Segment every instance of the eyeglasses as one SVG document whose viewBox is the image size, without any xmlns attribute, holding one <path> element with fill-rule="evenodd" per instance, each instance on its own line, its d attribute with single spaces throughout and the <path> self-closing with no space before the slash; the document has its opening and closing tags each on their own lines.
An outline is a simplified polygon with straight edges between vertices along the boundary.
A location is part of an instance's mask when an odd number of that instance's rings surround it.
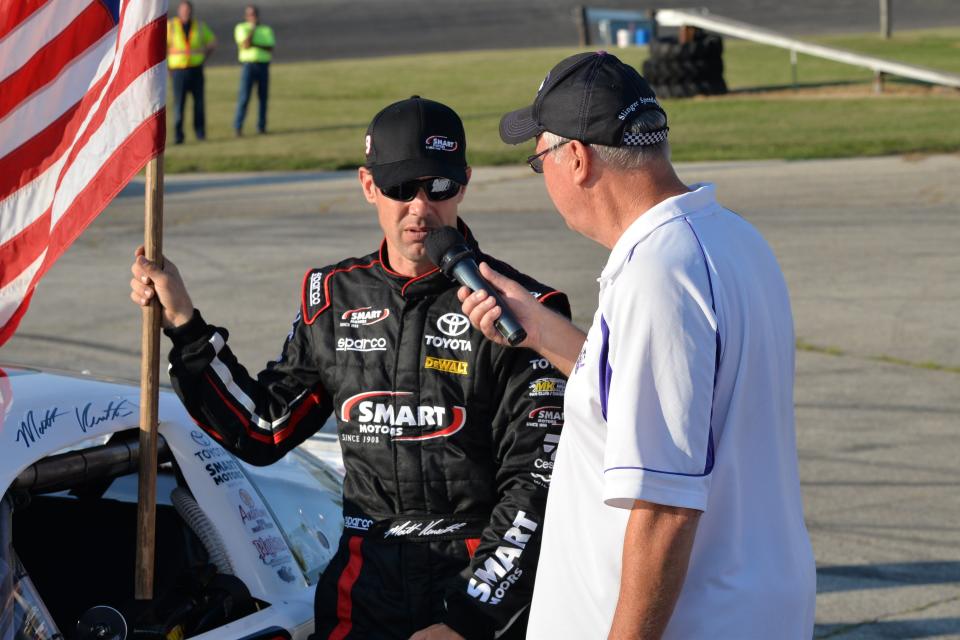
<svg viewBox="0 0 960 640">
<path fill-rule="evenodd" d="M 380 187 L 381 193 L 390 199 L 403 202 L 411 202 L 415 197 L 421 188 L 429 201 L 444 201 L 453 198 L 459 194 L 463 186 L 449 178 L 435 177 L 427 178 L 410 180 L 388 188 Z"/>
<path fill-rule="evenodd" d="M 572 140 L 565 140 L 539 153 L 527 157 L 526 162 L 535 173 L 539 174 L 543 174 L 543 163 L 546 155 L 571 141 Z"/>
</svg>

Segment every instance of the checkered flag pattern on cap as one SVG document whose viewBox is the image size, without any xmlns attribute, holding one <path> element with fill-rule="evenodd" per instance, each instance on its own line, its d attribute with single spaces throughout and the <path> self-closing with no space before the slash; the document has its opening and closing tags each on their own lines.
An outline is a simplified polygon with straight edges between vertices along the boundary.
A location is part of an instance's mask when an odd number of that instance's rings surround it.
<svg viewBox="0 0 960 640">
<path fill-rule="evenodd" d="M 667 139 L 668 127 L 654 132 L 637 133 L 625 132 L 623 136 L 623 146 L 647 146 L 657 144 Z"/>
</svg>

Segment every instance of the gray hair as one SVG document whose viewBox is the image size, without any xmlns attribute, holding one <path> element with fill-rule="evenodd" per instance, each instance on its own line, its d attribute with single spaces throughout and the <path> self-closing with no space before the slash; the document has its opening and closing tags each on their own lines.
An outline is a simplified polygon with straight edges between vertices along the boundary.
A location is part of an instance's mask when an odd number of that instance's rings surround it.
<svg viewBox="0 0 960 640">
<path fill-rule="evenodd" d="M 620 146 L 616 147 L 593 144 L 589 145 L 605 164 L 616 169 L 625 170 L 637 170 L 657 161 L 670 161 L 670 148 L 668 139 L 652 145 L 636 146 Z M 666 116 L 658 110 L 650 109 L 640 113 L 624 132 L 637 134 L 648 133 L 666 128 L 667 124 Z M 543 134 L 548 147 L 552 147 L 569 140 L 546 130 Z M 560 147 L 554 154 L 554 162 L 561 162 L 565 147 Z"/>
</svg>

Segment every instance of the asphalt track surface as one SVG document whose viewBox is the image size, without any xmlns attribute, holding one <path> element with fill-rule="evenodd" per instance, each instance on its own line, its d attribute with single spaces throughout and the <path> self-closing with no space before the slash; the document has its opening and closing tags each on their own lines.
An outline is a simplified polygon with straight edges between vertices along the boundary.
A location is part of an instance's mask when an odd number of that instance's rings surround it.
<svg viewBox="0 0 960 640">
<path fill-rule="evenodd" d="M 566 0 L 328 0 L 260 0 L 263 21 L 274 28 L 277 38 L 276 61 L 363 57 L 423 52 L 578 45 L 578 35 L 573 18 L 574 6 L 582 3 Z M 713 13 L 795 35 L 841 32 L 877 32 L 879 28 L 879 0 L 719 0 L 697 3 L 680 0 L 641 2 L 626 0 L 596 0 L 595 7 L 630 9 L 706 7 Z M 960 2 L 956 0 L 891 0 L 894 30 L 925 27 L 960 26 Z M 233 26 L 242 19 L 244 3 L 233 0 L 195 0 L 197 15 L 209 23 L 222 44 L 211 64 L 234 63 Z"/>
<path fill-rule="evenodd" d="M 704 163 L 680 166 L 685 181 L 715 181 L 721 200 L 755 224 L 775 248 L 790 287 L 799 340 L 796 393 L 799 454 L 807 522 L 818 562 L 817 638 L 960 638 L 960 318 L 960 155 L 801 162 Z M 184 273 L 194 299 L 209 320 L 231 329 L 231 344 L 241 361 L 256 369 L 276 355 L 295 312 L 303 270 L 373 250 L 380 232 L 352 173 L 289 173 L 285 174 L 171 176 L 166 187 L 165 250 Z M 142 237 L 142 183 L 134 183 L 101 215 L 41 282 L 20 330 L 0 352 L 0 360 L 134 378 L 139 375 L 139 313 L 127 297 L 131 254 Z M 525 167 L 478 168 L 461 212 L 486 250 L 570 293 L 578 325 L 587 326 L 598 298 L 595 279 L 605 260 L 606 250 L 568 231 L 553 211 L 540 179 Z"/>
</svg>

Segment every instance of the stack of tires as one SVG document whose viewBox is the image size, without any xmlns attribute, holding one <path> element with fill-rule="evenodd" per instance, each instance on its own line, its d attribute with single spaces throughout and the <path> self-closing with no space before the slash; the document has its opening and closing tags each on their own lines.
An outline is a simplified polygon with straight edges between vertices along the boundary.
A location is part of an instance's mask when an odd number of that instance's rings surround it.
<svg viewBox="0 0 960 640">
<path fill-rule="evenodd" d="M 643 64 L 643 75 L 659 98 L 680 98 L 698 95 L 715 95 L 727 93 L 727 87 L 723 77 L 723 44 L 721 36 L 700 34 L 692 40 L 681 43 L 674 37 L 663 37 L 650 42 L 650 56 Z"/>
</svg>

